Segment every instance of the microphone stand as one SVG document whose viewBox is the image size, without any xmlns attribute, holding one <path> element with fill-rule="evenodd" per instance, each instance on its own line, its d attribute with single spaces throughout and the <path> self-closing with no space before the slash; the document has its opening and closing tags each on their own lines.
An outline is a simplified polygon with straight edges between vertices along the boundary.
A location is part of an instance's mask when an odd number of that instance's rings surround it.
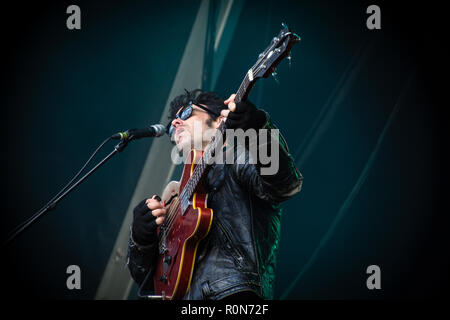
<svg viewBox="0 0 450 320">
<path fill-rule="evenodd" d="M 114 148 L 114 150 L 82 177 L 63 193 L 55 199 L 41 209 L 34 215 L 24 224 L 10 236 L 8 238 L 3 244 L 4 247 L 9 244 L 20 234 L 34 223 L 46 213 L 54 209 L 57 203 L 65 197 L 79 185 L 88 177 L 111 158 L 115 154 L 122 151 L 128 144 L 128 142 L 132 140 L 134 136 L 132 136 L 120 141 Z"/>
</svg>

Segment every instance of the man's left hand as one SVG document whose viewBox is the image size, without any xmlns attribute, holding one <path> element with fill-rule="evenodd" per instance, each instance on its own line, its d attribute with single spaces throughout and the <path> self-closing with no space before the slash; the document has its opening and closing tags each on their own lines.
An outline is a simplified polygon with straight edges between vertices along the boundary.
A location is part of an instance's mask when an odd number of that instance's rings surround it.
<svg viewBox="0 0 450 320">
<path fill-rule="evenodd" d="M 237 94 L 232 94 L 228 99 L 223 102 L 229 107 L 221 111 L 221 115 L 225 117 L 226 123 L 227 128 L 234 129 L 241 128 L 245 130 L 252 128 L 255 129 L 261 129 L 265 125 L 267 121 L 267 117 L 265 112 L 256 108 L 249 100 L 243 101 L 236 104 L 234 100 L 236 95 Z"/>
</svg>

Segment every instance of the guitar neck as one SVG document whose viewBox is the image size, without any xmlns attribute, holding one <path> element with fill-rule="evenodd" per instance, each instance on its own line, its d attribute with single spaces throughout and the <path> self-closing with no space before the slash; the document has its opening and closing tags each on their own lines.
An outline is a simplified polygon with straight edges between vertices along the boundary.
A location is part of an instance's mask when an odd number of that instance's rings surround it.
<svg viewBox="0 0 450 320">
<path fill-rule="evenodd" d="M 249 73 L 247 73 L 238 90 L 235 97 L 235 103 L 238 103 L 246 100 L 256 81 L 256 79 L 254 79 L 250 80 L 249 75 L 252 69 L 250 69 Z"/>
</svg>

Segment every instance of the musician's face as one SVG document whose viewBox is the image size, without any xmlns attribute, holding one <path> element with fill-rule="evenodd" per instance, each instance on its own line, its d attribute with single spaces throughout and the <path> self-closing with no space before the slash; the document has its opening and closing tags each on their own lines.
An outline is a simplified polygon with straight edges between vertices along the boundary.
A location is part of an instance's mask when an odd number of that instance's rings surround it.
<svg viewBox="0 0 450 320">
<path fill-rule="evenodd" d="M 188 152 L 192 149 L 204 149 L 210 141 L 212 132 L 219 126 L 222 117 L 217 118 L 216 120 L 212 120 L 208 112 L 205 111 L 193 104 L 193 111 L 191 115 L 188 119 L 184 120 L 177 118 L 172 121 L 172 124 L 175 129 L 173 134 L 173 138 L 179 152 Z M 181 108 L 177 111 L 179 112 L 184 108 Z"/>
</svg>

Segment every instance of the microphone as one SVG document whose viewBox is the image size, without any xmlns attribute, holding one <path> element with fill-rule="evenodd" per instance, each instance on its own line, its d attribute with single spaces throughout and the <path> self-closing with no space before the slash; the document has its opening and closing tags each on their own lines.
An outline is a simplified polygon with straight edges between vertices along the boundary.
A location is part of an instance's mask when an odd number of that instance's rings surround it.
<svg viewBox="0 0 450 320">
<path fill-rule="evenodd" d="M 140 129 L 130 129 L 126 131 L 117 133 L 111 136 L 111 139 L 125 140 L 126 139 L 139 139 L 145 137 L 159 137 L 165 134 L 166 130 L 165 126 L 161 124 L 158 124 L 154 125 L 149 126 L 151 127 Z"/>
</svg>

